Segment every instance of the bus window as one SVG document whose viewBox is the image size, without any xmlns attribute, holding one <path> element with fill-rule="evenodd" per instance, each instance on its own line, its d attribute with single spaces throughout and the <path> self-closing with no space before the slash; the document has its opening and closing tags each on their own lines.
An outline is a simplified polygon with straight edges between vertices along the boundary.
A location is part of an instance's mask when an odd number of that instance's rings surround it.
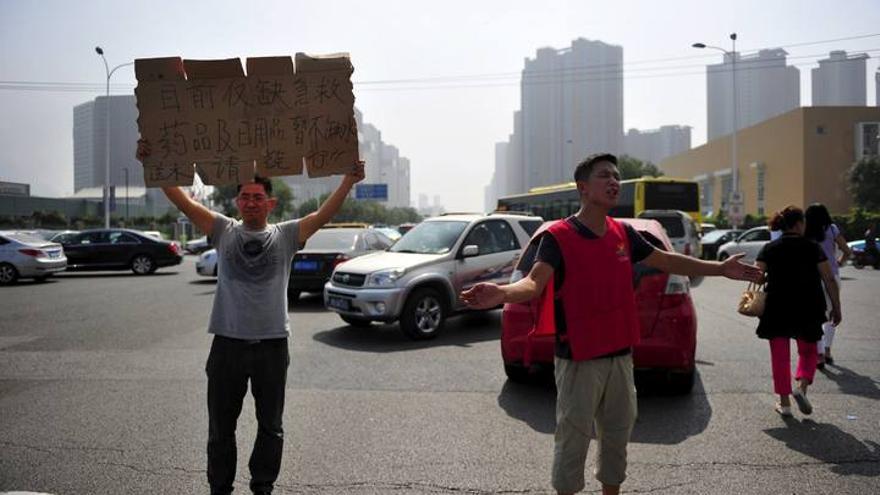
<svg viewBox="0 0 880 495">
<path fill-rule="evenodd" d="M 654 182 L 644 182 L 645 194 L 645 209 L 666 209 L 679 210 L 687 212 L 696 212 L 700 211 L 699 202 L 698 185 L 695 183 L 688 183 L 680 182 L 676 183 Z"/>
</svg>

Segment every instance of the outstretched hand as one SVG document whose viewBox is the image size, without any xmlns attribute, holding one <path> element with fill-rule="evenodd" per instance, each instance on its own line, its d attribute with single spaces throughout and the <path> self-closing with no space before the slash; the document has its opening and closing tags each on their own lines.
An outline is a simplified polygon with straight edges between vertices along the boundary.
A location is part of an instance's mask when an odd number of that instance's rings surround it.
<svg viewBox="0 0 880 495">
<path fill-rule="evenodd" d="M 462 292 L 460 296 L 463 302 L 469 307 L 473 309 L 487 309 L 496 307 L 500 305 L 504 302 L 504 294 L 501 288 L 497 284 L 491 283 L 478 283 L 469 289 Z"/>
<path fill-rule="evenodd" d="M 754 265 L 741 262 L 740 259 L 744 256 L 743 252 L 730 257 L 723 262 L 721 266 L 723 275 L 728 278 L 736 280 L 742 280 L 751 282 L 760 283 L 763 279 L 763 271 L 758 267 Z"/>
</svg>

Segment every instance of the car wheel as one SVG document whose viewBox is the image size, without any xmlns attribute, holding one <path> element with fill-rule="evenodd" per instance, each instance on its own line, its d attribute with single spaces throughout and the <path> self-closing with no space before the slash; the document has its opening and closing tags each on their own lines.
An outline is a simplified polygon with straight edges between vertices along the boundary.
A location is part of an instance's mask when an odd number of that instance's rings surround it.
<svg viewBox="0 0 880 495">
<path fill-rule="evenodd" d="M 369 327 L 372 325 L 372 321 L 368 319 L 344 315 L 340 315 L 341 319 L 348 324 L 354 327 L 363 328 Z"/>
<path fill-rule="evenodd" d="M 152 273 L 157 269 L 155 263 L 151 257 L 146 255 L 138 255 L 133 258 L 131 264 L 131 268 L 134 273 L 138 275 L 144 275 Z"/>
<path fill-rule="evenodd" d="M 678 395 L 686 395 L 690 393 L 693 387 L 695 380 L 695 370 L 692 369 L 688 372 L 673 372 L 669 374 L 668 379 L 669 386 L 671 393 Z"/>
<path fill-rule="evenodd" d="M 15 283 L 18 280 L 19 276 L 18 272 L 15 267 L 10 264 L 6 263 L 2 263 L 0 266 L 0 285 L 7 285 Z"/>
<path fill-rule="evenodd" d="M 524 383 L 528 381 L 529 377 L 529 369 L 524 366 L 515 364 L 504 364 L 504 370 L 506 375 L 510 381 L 517 383 Z"/>
<path fill-rule="evenodd" d="M 421 288 L 413 292 L 407 300 L 400 318 L 400 327 L 405 336 L 414 340 L 422 340 L 434 338 L 441 332 L 447 312 L 443 297 L 437 290 L 430 288 Z"/>
<path fill-rule="evenodd" d="M 295 303 L 299 299 L 301 292 L 302 291 L 296 290 L 288 290 L 287 295 L 288 303 Z"/>
</svg>

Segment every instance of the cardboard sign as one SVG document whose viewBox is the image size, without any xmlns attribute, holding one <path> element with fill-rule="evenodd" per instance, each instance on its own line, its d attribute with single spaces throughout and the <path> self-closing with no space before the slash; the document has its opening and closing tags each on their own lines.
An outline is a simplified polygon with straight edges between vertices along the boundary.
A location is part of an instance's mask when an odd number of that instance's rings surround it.
<svg viewBox="0 0 880 495">
<path fill-rule="evenodd" d="M 357 130 L 353 111 L 354 99 L 350 77 L 354 70 L 347 54 L 336 54 L 324 56 L 311 56 L 301 53 L 296 53 L 296 72 L 304 82 L 309 111 L 305 128 L 299 128 L 297 132 L 304 133 L 308 141 L 309 148 L 305 158 L 309 177 L 319 177 L 348 172 L 353 164 L 359 159 Z"/>
<path fill-rule="evenodd" d="M 141 59 L 135 61 L 135 69 L 139 84 L 135 91 L 139 110 L 138 124 L 142 137 L 151 143 L 152 153 L 144 162 L 146 186 L 191 185 L 195 170 L 204 183 L 215 185 L 237 184 L 251 181 L 256 170 L 262 176 L 297 175 L 302 173 L 305 158 L 311 178 L 348 172 L 358 158 L 357 134 L 353 109 L 354 99 L 350 77 L 353 70 L 347 55 L 314 58 L 297 53 L 297 62 L 302 61 L 302 68 L 295 71 L 291 57 L 261 57 L 247 59 L 248 76 L 244 74 L 239 59 L 215 60 L 184 60 L 179 58 Z"/>
</svg>

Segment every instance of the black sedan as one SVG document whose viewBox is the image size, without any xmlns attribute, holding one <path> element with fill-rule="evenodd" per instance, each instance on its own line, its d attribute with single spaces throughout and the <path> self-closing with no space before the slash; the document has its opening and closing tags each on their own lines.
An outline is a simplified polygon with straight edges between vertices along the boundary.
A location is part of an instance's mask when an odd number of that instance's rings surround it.
<svg viewBox="0 0 880 495">
<path fill-rule="evenodd" d="M 371 228 L 342 228 L 326 227 L 319 230 L 308 239 L 303 249 L 296 253 L 293 260 L 288 288 L 288 301 L 296 301 L 301 292 L 323 292 L 324 285 L 329 279 L 335 267 L 346 260 L 371 252 L 384 250 L 391 246 L 394 242 L 378 230 Z"/>
<path fill-rule="evenodd" d="M 151 274 L 161 267 L 177 265 L 181 263 L 183 255 L 177 243 L 154 238 L 137 231 L 126 229 L 95 229 L 81 232 L 61 240 L 68 260 L 68 271 L 83 270 L 119 270 L 130 269 L 137 275 Z"/>
<path fill-rule="evenodd" d="M 722 229 L 715 229 L 703 235 L 700 241 L 702 249 L 701 256 L 703 259 L 712 260 L 716 260 L 719 247 L 728 242 L 735 240 L 744 230 Z"/>
</svg>

